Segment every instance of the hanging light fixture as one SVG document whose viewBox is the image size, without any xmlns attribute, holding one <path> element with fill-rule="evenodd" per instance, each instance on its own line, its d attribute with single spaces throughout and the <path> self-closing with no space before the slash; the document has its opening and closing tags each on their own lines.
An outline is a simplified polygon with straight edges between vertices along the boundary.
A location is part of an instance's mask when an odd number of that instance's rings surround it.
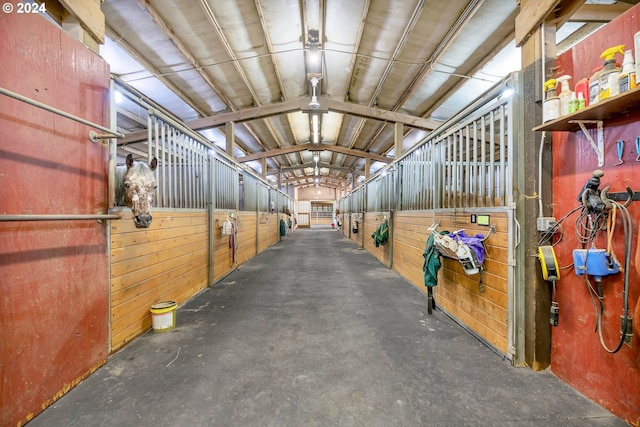
<svg viewBox="0 0 640 427">
<path fill-rule="evenodd" d="M 313 65 L 317 64 L 319 63 L 320 55 L 319 53 L 317 44 L 311 44 L 309 48 L 309 63 Z"/>
<path fill-rule="evenodd" d="M 311 101 L 308 106 L 312 109 L 317 109 L 321 106 L 320 105 L 317 99 L 316 93 L 317 85 L 319 81 L 320 80 L 316 77 L 312 77 L 311 79 L 312 89 L 312 96 Z"/>
<path fill-rule="evenodd" d="M 312 152 L 313 156 L 313 160 L 316 164 L 319 162 L 320 158 L 320 153 L 318 151 L 314 151 Z"/>
</svg>

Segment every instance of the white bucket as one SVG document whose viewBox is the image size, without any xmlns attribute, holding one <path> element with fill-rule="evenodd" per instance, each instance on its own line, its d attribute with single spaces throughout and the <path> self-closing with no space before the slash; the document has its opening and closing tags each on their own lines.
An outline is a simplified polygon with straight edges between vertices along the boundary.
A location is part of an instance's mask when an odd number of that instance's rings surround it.
<svg viewBox="0 0 640 427">
<path fill-rule="evenodd" d="M 177 305 L 175 301 L 167 301 L 158 303 L 152 305 L 150 310 L 152 318 L 152 327 L 155 332 L 162 332 L 171 330 L 175 327 L 176 311 Z"/>
</svg>

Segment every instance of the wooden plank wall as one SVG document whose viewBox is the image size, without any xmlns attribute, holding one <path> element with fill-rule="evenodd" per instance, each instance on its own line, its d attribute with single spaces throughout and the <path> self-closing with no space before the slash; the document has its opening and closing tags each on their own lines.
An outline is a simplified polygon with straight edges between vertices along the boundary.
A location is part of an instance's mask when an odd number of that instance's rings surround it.
<svg viewBox="0 0 640 427">
<path fill-rule="evenodd" d="M 216 282 L 233 270 L 234 266 L 232 260 L 232 252 L 230 246 L 230 236 L 226 235 L 222 235 L 222 228 L 224 223 L 227 219 L 230 212 L 225 210 L 216 210 L 214 213 L 214 246 L 213 263 L 214 269 L 213 280 Z M 238 222 L 244 222 L 244 217 L 243 220 L 238 219 Z M 255 213 L 253 215 L 255 218 Z"/>
<path fill-rule="evenodd" d="M 214 236 L 213 277 L 214 283 L 218 281 L 235 269 L 239 265 L 256 255 L 256 227 L 257 221 L 255 212 L 251 212 L 222 210 L 216 210 L 214 214 Z M 228 235 L 222 235 L 222 227 L 231 212 L 233 212 L 237 228 L 235 257 L 231 247 L 231 237 Z"/>
<path fill-rule="evenodd" d="M 258 251 L 259 253 L 263 251 L 279 241 L 279 215 L 275 213 L 259 212 L 258 237 Z"/>
<path fill-rule="evenodd" d="M 357 244 L 362 247 L 364 243 L 363 238 L 363 232 L 364 234 L 363 225 L 363 213 L 350 213 L 351 219 L 350 226 L 351 231 L 350 238 L 352 240 Z M 358 233 L 352 233 L 353 227 L 356 220 L 358 221 Z M 349 235 L 349 230 L 347 230 L 347 235 Z M 347 225 L 350 223 L 347 221 Z"/>
<path fill-rule="evenodd" d="M 487 252 L 482 277 L 485 292 L 479 293 L 479 275 L 466 275 L 459 262 L 453 259 L 443 258 L 443 266 L 439 273 L 438 286 L 434 289 L 437 304 L 488 342 L 505 355 L 508 351 L 507 319 L 508 251 L 508 224 L 506 212 L 502 213 L 490 212 L 490 223 L 496 225 L 496 231 L 485 242 Z M 393 222 L 394 250 L 393 268 L 421 290 L 426 292 L 422 267 L 424 261 L 423 254 L 428 236 L 427 228 L 436 221 L 440 223 L 439 230 L 453 231 L 463 229 L 470 235 L 481 233 L 487 236 L 488 228 L 470 223 L 470 213 L 466 213 L 419 211 L 394 213 Z"/>
<path fill-rule="evenodd" d="M 377 212 L 379 213 L 365 213 L 365 217 L 363 234 L 364 242 L 364 248 L 373 254 L 379 261 L 388 266 L 390 265 L 390 243 L 388 240 L 387 244 L 376 247 L 374 240 L 371 236 L 376 230 L 388 215 L 389 214 Z M 390 226 L 392 221 L 387 221 Z"/>
<path fill-rule="evenodd" d="M 330 225 L 334 222 L 332 217 L 319 217 L 321 218 L 314 217 L 314 213 L 311 214 L 310 224 L 311 226 L 318 225 Z"/>
<path fill-rule="evenodd" d="M 256 238 L 257 234 L 257 216 L 256 212 L 237 212 L 238 223 L 238 246 L 235 257 L 236 259 L 236 267 L 244 263 L 255 256 L 257 252 Z M 214 273 L 216 269 L 216 264 L 214 264 Z"/>
<path fill-rule="evenodd" d="M 129 218 L 111 222 L 111 266 L 110 270 L 111 304 L 111 351 L 117 350 L 139 335 L 150 329 L 151 323 L 150 306 L 155 303 L 170 300 L 181 304 L 208 285 L 208 216 L 206 210 L 188 211 L 153 211 L 153 223 L 149 229 L 137 229 Z"/>
</svg>

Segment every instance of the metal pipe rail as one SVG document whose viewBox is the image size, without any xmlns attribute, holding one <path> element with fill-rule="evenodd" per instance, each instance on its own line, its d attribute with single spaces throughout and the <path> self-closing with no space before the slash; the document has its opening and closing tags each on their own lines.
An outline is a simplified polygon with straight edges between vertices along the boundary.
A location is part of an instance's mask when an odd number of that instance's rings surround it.
<svg viewBox="0 0 640 427">
<path fill-rule="evenodd" d="M 59 215 L 53 214 L 19 214 L 17 215 L 0 215 L 0 222 L 13 221 L 50 221 L 73 220 L 109 220 L 113 219 L 115 220 L 122 219 L 122 215 L 118 214 L 63 214 Z"/>
<path fill-rule="evenodd" d="M 111 137 L 118 138 L 124 138 L 124 134 L 94 123 L 84 119 L 65 112 L 32 99 L 23 96 L 0 87 L 0 93 L 7 96 L 45 110 L 55 114 L 103 131 Z M 90 139 L 93 139 L 103 137 L 102 135 L 97 135 L 94 133 L 90 133 Z"/>
</svg>

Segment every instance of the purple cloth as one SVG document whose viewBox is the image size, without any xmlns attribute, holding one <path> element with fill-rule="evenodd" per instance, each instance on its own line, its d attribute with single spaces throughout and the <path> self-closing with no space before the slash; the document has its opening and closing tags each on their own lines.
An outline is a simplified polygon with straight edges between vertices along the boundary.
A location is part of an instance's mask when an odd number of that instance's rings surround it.
<svg viewBox="0 0 640 427">
<path fill-rule="evenodd" d="M 462 230 L 450 233 L 449 232 L 449 237 L 468 245 L 474 252 L 476 256 L 479 263 L 482 264 L 484 260 L 485 256 L 485 249 L 483 244 L 484 234 L 478 234 L 475 236 L 469 236 Z"/>
</svg>

